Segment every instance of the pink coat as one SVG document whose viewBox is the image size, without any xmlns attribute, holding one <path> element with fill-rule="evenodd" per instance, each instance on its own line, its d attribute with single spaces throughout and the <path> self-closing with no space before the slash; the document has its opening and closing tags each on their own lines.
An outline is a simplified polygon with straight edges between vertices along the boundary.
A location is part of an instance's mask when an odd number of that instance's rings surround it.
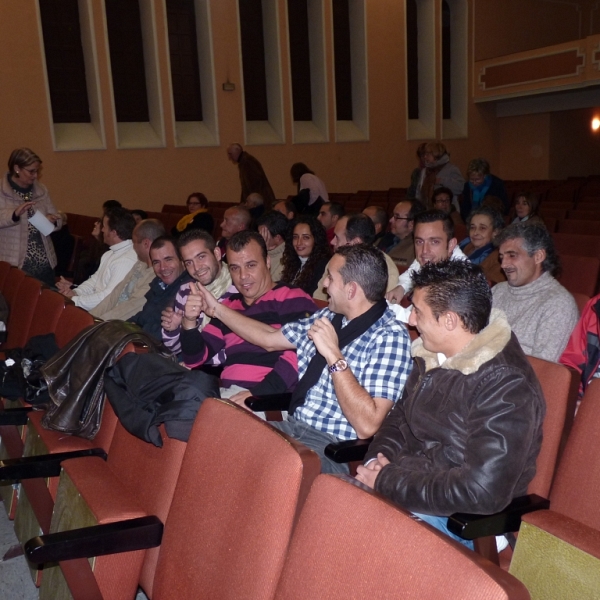
<svg viewBox="0 0 600 600">
<path fill-rule="evenodd" d="M 0 259 L 20 268 L 24 263 L 27 247 L 27 237 L 28 226 L 27 215 L 23 214 L 17 222 L 12 221 L 14 210 L 25 201 L 13 190 L 8 181 L 6 174 L 0 183 Z M 54 206 L 44 185 L 36 181 L 33 188 L 32 200 L 35 204 L 35 209 L 45 215 L 50 214 L 57 214 L 57 210 Z M 51 268 L 56 266 L 56 257 L 51 238 L 42 234 L 42 238 Z M 60 229 L 62 222 L 59 218 L 56 229 Z"/>
</svg>

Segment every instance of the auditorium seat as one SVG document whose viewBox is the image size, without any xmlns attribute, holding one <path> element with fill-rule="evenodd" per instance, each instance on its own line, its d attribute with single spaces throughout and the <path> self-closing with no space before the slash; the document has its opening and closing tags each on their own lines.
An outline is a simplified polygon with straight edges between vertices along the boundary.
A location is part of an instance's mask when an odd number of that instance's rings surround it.
<svg viewBox="0 0 600 600">
<path fill-rule="evenodd" d="M 339 476 L 319 475 L 314 483 L 293 536 L 275 596 L 275 600 L 302 600 L 309 599 L 346 600 L 350 598 L 413 598 L 418 599 L 459 598 L 463 600 L 528 599 L 529 595 L 524 586 L 516 579 L 431 527 L 415 519 L 380 496 L 367 490 L 352 480 Z"/>
<path fill-rule="evenodd" d="M 539 511 L 525 515 L 509 571 L 527 586 L 533 600 L 567 600 L 573 598 L 580 600 L 597 599 L 600 588 L 600 512 L 598 501 L 600 490 L 600 457 L 597 443 L 600 436 L 600 381 L 594 380 L 587 389 L 582 401 L 562 458 L 560 462 L 550 496 L 550 510 Z"/>
<path fill-rule="evenodd" d="M 600 268 L 600 258 L 584 256 L 561 255 L 560 254 L 561 272 L 557 278 L 560 283 L 571 293 L 579 293 L 591 297 L 595 295 L 597 287 Z"/>
<path fill-rule="evenodd" d="M 16 267 L 11 267 L 7 275 L 2 288 L 1 291 L 10 309 L 12 307 L 15 297 L 21 284 L 26 276 L 24 272 Z"/>
<path fill-rule="evenodd" d="M 596 257 L 600 258 L 600 235 L 584 235 L 565 233 L 553 233 L 552 236 L 556 250 L 560 256 L 564 255 Z"/>
<path fill-rule="evenodd" d="M 230 402 L 209 398 L 202 405 L 190 436 L 174 493 L 158 480 L 164 476 L 158 468 L 148 474 L 154 485 L 148 492 L 156 496 L 173 496 L 160 547 L 150 551 L 138 582 L 152 600 L 181 598 L 210 599 L 222 597 L 259 600 L 272 598 L 283 564 L 292 529 L 312 482 L 320 470 L 319 460 L 312 451 Z M 97 584 L 103 598 L 130 598 L 139 577 L 126 563 L 126 554 L 97 557 L 94 570 L 99 580 L 83 584 L 86 592 Z M 61 560 L 61 554 L 53 554 L 53 535 L 26 544 L 27 557 L 34 562 L 44 559 Z M 129 499 L 130 518 L 139 513 L 149 513 L 150 507 L 143 504 L 147 497 L 137 486 Z M 146 457 L 133 457 L 113 475 L 122 478 L 125 469 L 140 471 L 140 461 Z M 104 499 L 104 514 L 123 512 L 112 495 Z M 77 473 L 67 464 L 65 476 L 73 474 L 79 484 L 85 476 L 82 466 L 77 466 Z M 77 575 L 89 578 L 90 564 L 84 560 Z M 110 452 L 108 464 L 98 462 L 94 469 L 105 471 L 110 467 Z M 152 455 L 164 454 L 168 439 L 164 448 L 149 448 Z M 94 484 L 87 495 L 94 491 L 98 497 L 105 490 Z M 61 598 L 55 595 L 47 596 L 43 588 L 39 598 Z M 158 515 L 163 522 L 166 515 Z M 42 588 L 47 585 L 45 575 Z M 116 577 L 121 580 L 116 588 Z M 126 487 L 134 481 L 127 480 Z"/>
<path fill-rule="evenodd" d="M 560 220 L 566 218 L 569 211 L 564 209 L 560 209 L 546 208 L 546 206 L 541 206 L 539 210 L 539 214 L 543 219 L 550 218 Z"/>
<path fill-rule="evenodd" d="M 561 233 L 583 235 L 600 236 L 600 221 L 584 220 L 566 219 L 558 222 L 558 232 Z"/>
<path fill-rule="evenodd" d="M 28 276 L 24 276 L 10 305 L 10 309 L 8 321 L 6 326 L 7 332 L 7 337 L 5 342 L 0 345 L 3 351 L 8 348 L 23 348 L 29 338 L 29 331 L 41 293 L 41 282 L 37 279 Z M 0 355 L 2 358 L 4 353 L 2 352 Z"/>
<path fill-rule="evenodd" d="M 582 221 L 600 221 L 600 202 L 596 210 L 582 210 L 578 209 L 574 210 L 569 210 L 568 213 L 567 218 L 570 219 Z M 600 230 L 600 223 L 596 224 Z"/>
<path fill-rule="evenodd" d="M 5 281 L 11 268 L 11 264 L 5 261 L 0 261 L 0 291 L 2 291 L 3 290 Z"/>
</svg>

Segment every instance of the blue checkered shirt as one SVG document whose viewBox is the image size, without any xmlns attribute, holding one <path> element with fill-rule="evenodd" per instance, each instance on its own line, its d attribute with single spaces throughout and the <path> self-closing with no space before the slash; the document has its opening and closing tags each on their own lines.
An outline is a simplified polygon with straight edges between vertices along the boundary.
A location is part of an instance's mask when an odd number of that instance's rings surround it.
<svg viewBox="0 0 600 600">
<path fill-rule="evenodd" d="M 377 321 L 364 333 L 342 349 L 342 353 L 358 382 L 372 397 L 383 398 L 395 402 L 401 397 L 403 389 L 412 368 L 412 364 L 409 335 L 404 325 L 396 320 L 393 312 L 388 307 L 382 317 Z M 340 440 L 347 440 L 357 438 L 357 433 L 344 416 L 335 394 L 332 378 L 326 367 L 315 385 L 308 391 L 304 404 L 294 412 L 294 418 L 307 423 L 315 429 L 334 435 Z M 289 342 L 295 345 L 297 349 L 299 379 L 305 373 L 309 363 L 317 350 L 307 335 L 308 330 L 316 319 L 323 317 L 333 319 L 334 314 L 326 307 L 308 318 L 283 325 L 281 331 Z M 348 322 L 344 317 L 342 328 Z"/>
</svg>

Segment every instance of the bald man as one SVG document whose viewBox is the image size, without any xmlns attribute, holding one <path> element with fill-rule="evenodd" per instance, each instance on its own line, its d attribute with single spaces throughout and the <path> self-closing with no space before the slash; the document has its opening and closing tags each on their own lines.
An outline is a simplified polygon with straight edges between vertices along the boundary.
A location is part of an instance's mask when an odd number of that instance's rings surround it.
<svg viewBox="0 0 600 600">
<path fill-rule="evenodd" d="M 266 210 L 271 208 L 275 202 L 275 196 L 260 162 L 254 157 L 244 150 L 239 143 L 235 143 L 228 146 L 227 150 L 227 154 L 230 161 L 238 166 L 241 188 L 241 198 L 239 202 L 244 203 L 250 194 L 255 193 L 260 194 L 264 200 Z"/>
</svg>

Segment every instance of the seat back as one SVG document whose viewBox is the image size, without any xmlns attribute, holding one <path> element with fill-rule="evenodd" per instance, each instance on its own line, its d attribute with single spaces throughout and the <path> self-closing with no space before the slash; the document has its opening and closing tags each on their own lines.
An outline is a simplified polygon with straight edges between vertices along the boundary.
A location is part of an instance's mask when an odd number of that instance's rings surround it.
<svg viewBox="0 0 600 600">
<path fill-rule="evenodd" d="M 7 338 L 4 346 L 7 348 L 20 348 L 24 346 L 29 338 L 29 331 L 40 296 L 41 290 L 41 282 L 31 277 L 25 277 L 21 283 L 15 296 L 11 306 L 7 326 Z"/>
<path fill-rule="evenodd" d="M 59 319 L 65 307 L 65 298 L 60 294 L 44 287 L 41 291 L 29 330 L 29 338 L 39 335 L 43 335 L 55 332 L 58 324 Z"/>
<path fill-rule="evenodd" d="M 283 572 L 274 597 L 278 600 L 298 600 L 308 598 L 326 598 L 330 600 L 345 600 L 349 598 L 459 598 L 463 600 L 478 599 L 526 599 L 530 597 L 524 586 L 513 577 L 439 532 L 422 523 L 377 495 L 367 492 L 351 480 L 330 475 L 320 475 L 314 483 L 293 535 Z"/>
<path fill-rule="evenodd" d="M 561 447 L 564 438 L 570 429 L 575 409 L 578 386 L 578 379 L 573 371 L 562 365 L 541 359 L 528 356 L 529 361 L 541 385 L 546 404 L 546 414 L 543 425 L 543 439 L 541 449 L 536 462 L 536 473 L 528 488 L 528 492 L 537 494 L 543 497 L 548 497 Z"/>
<path fill-rule="evenodd" d="M 595 257 L 581 256 L 561 255 L 560 259 L 562 270 L 557 279 L 571 294 L 579 293 L 592 297 L 596 291 L 600 266 L 600 258 Z"/>
<path fill-rule="evenodd" d="M 598 500 L 600 496 L 600 454 L 598 450 L 598 441 L 600 437 L 600 380 L 594 379 L 587 388 L 581 403 L 556 474 L 550 497 L 552 510 L 576 520 L 600 532 L 600 512 Z"/>
<path fill-rule="evenodd" d="M 7 276 L 11 269 L 11 264 L 5 261 L 0 261 L 0 291 L 3 290 L 5 281 Z"/>
<path fill-rule="evenodd" d="M 63 347 L 77 335 L 81 331 L 94 323 L 94 318 L 86 311 L 72 304 L 65 305 L 65 307 L 58 321 L 55 333 L 56 341 L 59 348 Z"/>
<path fill-rule="evenodd" d="M 257 600 L 272 598 L 282 566 L 295 518 L 320 467 L 317 455 L 243 409 L 227 401 L 208 398 L 203 403 L 191 434 L 164 534 L 152 594 L 153 600 L 177 598 L 250 598 Z"/>
<path fill-rule="evenodd" d="M 8 273 L 1 291 L 5 298 L 10 309 L 13 304 L 20 285 L 26 277 L 25 273 L 16 267 L 12 267 Z"/>
<path fill-rule="evenodd" d="M 554 241 L 556 249 L 559 255 L 587 256 L 592 257 L 600 257 L 600 235 L 583 235 L 571 233 L 552 233 L 552 237 Z"/>
</svg>

